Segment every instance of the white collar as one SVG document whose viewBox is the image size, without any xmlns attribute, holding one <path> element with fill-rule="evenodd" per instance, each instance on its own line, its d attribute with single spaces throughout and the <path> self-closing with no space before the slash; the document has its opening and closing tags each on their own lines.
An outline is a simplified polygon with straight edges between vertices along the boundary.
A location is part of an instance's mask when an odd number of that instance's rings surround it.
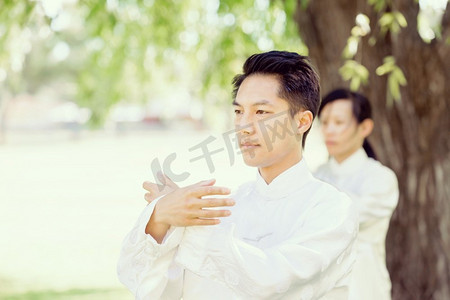
<svg viewBox="0 0 450 300">
<path fill-rule="evenodd" d="M 266 200 L 275 200 L 287 197 L 291 194 L 296 190 L 300 189 L 309 180 L 313 178 L 313 177 L 304 159 L 301 160 L 301 161 L 291 167 L 280 174 L 269 184 L 267 184 L 258 171 L 256 181 L 256 189 L 260 195 L 264 196 Z"/>
<path fill-rule="evenodd" d="M 346 159 L 340 163 L 339 163 L 332 157 L 329 162 L 330 167 L 331 171 L 337 175 L 346 175 L 354 172 L 358 170 L 363 166 L 364 162 L 369 159 L 364 149 L 360 148 L 350 156 Z"/>
</svg>

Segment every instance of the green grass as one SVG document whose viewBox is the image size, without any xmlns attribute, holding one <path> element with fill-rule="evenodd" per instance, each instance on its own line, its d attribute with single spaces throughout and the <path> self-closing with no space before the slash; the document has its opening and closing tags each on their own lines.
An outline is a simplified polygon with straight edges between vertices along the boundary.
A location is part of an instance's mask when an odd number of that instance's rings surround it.
<svg viewBox="0 0 450 300">
<path fill-rule="evenodd" d="M 59 291 L 48 290 L 38 291 L 29 291 L 24 293 L 16 294 L 4 294 L 0 292 L 0 299 L 3 300 L 79 300 L 132 300 L 133 296 L 126 290 L 119 289 L 115 290 L 111 289 L 69 289 L 71 290 Z"/>
</svg>

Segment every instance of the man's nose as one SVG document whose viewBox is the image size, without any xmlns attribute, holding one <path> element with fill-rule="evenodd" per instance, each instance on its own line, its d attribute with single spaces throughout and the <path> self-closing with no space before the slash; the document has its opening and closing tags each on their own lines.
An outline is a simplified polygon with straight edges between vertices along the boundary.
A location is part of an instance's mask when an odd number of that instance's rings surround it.
<svg viewBox="0 0 450 300">
<path fill-rule="evenodd" d="M 248 114 L 244 113 L 241 117 L 237 125 L 238 125 L 238 129 L 240 133 L 249 135 L 254 133 L 255 131 L 255 122 L 250 114 Z"/>
</svg>

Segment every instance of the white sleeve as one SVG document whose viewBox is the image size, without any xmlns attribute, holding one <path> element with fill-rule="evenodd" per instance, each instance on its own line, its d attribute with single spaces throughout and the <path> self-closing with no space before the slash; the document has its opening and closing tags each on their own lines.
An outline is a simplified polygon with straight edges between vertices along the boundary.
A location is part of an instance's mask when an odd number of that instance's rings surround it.
<svg viewBox="0 0 450 300">
<path fill-rule="evenodd" d="M 341 198 L 335 199 L 335 205 L 330 205 L 330 201 L 316 205 L 307 212 L 307 217 L 296 232 L 288 239 L 270 248 L 262 249 L 251 245 L 234 236 L 234 223 L 228 226 L 202 227 L 187 227 L 176 257 L 177 262 L 198 275 L 221 281 L 236 293 L 246 299 L 253 298 L 276 299 L 286 293 L 297 298 L 315 299 L 321 296 L 334 287 L 336 283 L 350 272 L 354 259 L 352 246 L 358 230 L 358 222 L 356 210 L 347 196 L 340 192 Z"/>
<path fill-rule="evenodd" d="M 173 259 L 184 232 L 184 227 L 180 227 L 170 228 L 162 243 L 158 244 L 151 235 L 145 233 L 146 226 L 154 210 L 155 205 L 159 199 L 156 199 L 149 204 L 141 214 L 135 226 L 124 239 L 117 267 L 118 279 L 135 295 L 136 299 L 175 299 L 167 295 L 178 291 L 181 295 L 182 281 L 182 268 L 173 262 Z M 168 285 L 170 286 L 170 291 L 165 290 Z"/>
<path fill-rule="evenodd" d="M 354 202 L 357 207 L 359 214 L 360 226 L 362 227 L 382 218 L 390 217 L 396 206 L 397 206 L 399 195 L 397 179 L 394 173 L 390 170 L 383 169 L 383 172 L 378 172 L 362 183 L 361 190 L 364 192 L 359 194 L 341 189 L 348 194 Z"/>
</svg>

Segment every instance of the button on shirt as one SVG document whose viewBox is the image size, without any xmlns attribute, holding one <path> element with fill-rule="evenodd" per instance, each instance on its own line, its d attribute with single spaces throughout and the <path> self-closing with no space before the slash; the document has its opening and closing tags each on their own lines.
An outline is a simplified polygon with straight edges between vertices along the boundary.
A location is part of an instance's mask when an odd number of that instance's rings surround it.
<svg viewBox="0 0 450 300">
<path fill-rule="evenodd" d="M 358 220 L 356 210 L 348 197 L 330 185 L 314 178 L 303 160 L 278 176 L 268 185 L 258 173 L 256 181 L 242 185 L 233 195 L 236 205 L 231 208 L 232 216 L 223 219 L 221 224 L 214 226 L 177 227 L 170 230 L 161 245 L 145 232 L 145 227 L 153 211 L 156 200 L 147 206 L 135 226 L 125 239 L 118 265 L 118 277 L 133 293 L 137 299 L 275 299 L 348 299 L 348 278 L 354 259 L 353 242 L 358 232 Z"/>
</svg>

